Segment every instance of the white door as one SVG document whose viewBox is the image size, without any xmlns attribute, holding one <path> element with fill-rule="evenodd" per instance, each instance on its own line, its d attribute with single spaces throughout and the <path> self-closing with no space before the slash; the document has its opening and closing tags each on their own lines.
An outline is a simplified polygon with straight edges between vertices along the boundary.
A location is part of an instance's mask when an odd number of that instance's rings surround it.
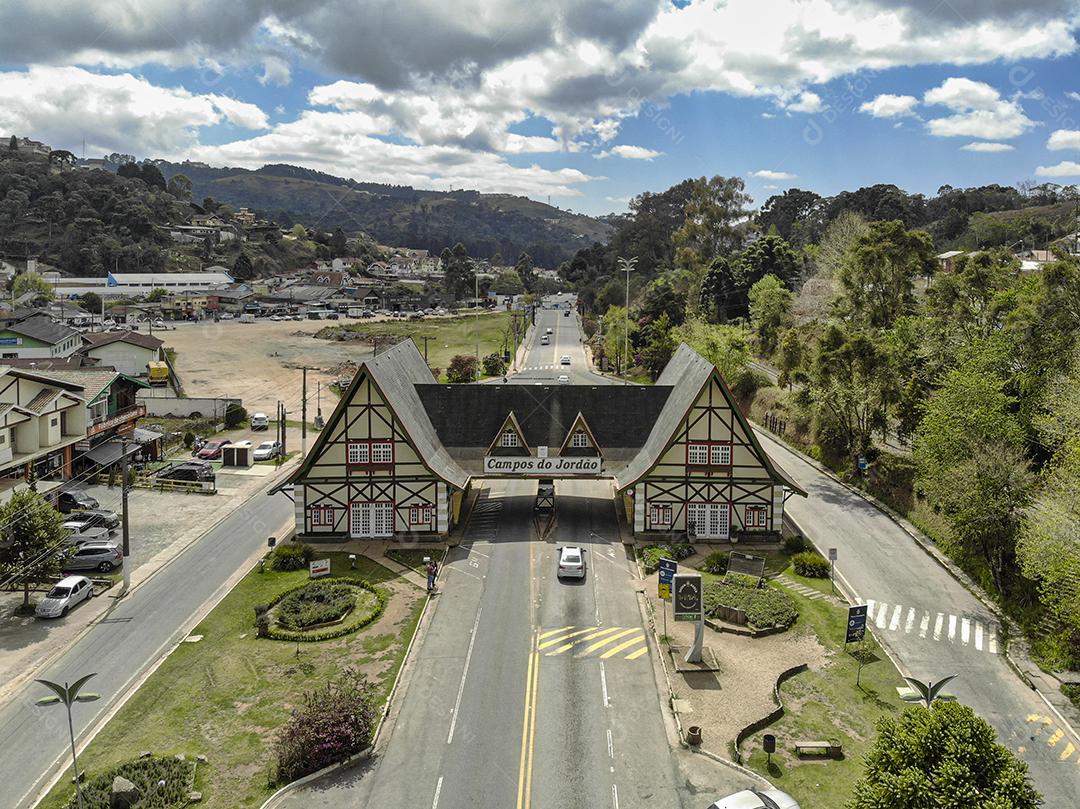
<svg viewBox="0 0 1080 809">
<path fill-rule="evenodd" d="M 394 526 L 394 507 L 392 502 L 352 502 L 350 506 L 350 536 L 354 538 L 369 537 L 392 537 Z"/>
<path fill-rule="evenodd" d="M 712 539 L 728 539 L 730 534 L 730 508 L 728 503 L 692 503 L 687 505 L 687 515 L 688 527 L 692 524 L 695 536 Z"/>
</svg>

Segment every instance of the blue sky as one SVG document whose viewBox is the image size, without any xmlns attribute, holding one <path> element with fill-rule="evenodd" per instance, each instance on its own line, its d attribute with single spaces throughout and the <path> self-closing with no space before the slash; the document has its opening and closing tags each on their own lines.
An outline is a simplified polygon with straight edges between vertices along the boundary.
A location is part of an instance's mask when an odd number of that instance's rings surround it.
<svg viewBox="0 0 1080 809">
<path fill-rule="evenodd" d="M 931 195 L 942 184 L 1080 183 L 1080 6 L 1076 0 L 909 2 L 878 0 L 730 0 L 724 3 L 651 0 L 546 0 L 543 14 L 511 0 L 402 0 L 398 2 L 242 0 L 223 8 L 209 0 L 139 2 L 134 18 L 122 0 L 0 6 L 0 132 L 30 136 L 92 156 L 113 152 L 250 167 L 282 161 L 361 180 L 523 194 L 580 212 L 624 211 L 627 199 L 645 190 L 659 191 L 691 175 L 739 175 L 757 202 L 792 186 L 829 194 L 881 181 Z"/>
</svg>

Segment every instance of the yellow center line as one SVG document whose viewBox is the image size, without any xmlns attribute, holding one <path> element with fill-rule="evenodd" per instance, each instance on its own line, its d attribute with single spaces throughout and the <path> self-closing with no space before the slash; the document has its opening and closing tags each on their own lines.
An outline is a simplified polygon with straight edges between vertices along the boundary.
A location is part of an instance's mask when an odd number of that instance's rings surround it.
<svg viewBox="0 0 1080 809">
<path fill-rule="evenodd" d="M 595 627 L 564 634 L 563 636 L 551 639 L 540 644 L 537 648 L 543 650 L 556 644 L 564 642 L 572 638 L 583 635 L 589 635 L 585 638 L 579 638 L 579 640 L 586 640 L 614 631 L 617 627 L 601 630 L 598 634 Z"/>
<path fill-rule="evenodd" d="M 533 758 L 536 727 L 536 719 L 539 685 L 539 654 L 535 651 L 533 655 L 536 662 L 533 669 L 533 679 L 531 713 L 528 746 L 528 764 L 526 770 L 525 799 L 523 809 L 530 809 L 531 801 L 531 787 L 534 757 Z"/>
<path fill-rule="evenodd" d="M 648 647 L 647 645 L 637 650 L 626 656 L 626 660 L 634 660 L 645 654 L 649 651 Z"/>
<path fill-rule="evenodd" d="M 567 626 L 560 629 L 550 630 L 546 631 L 542 633 L 538 636 L 540 640 L 543 640 L 544 638 L 559 634 L 571 630 L 575 628 L 574 626 Z"/>
<path fill-rule="evenodd" d="M 604 638 L 592 644 L 582 651 L 582 655 L 586 655 L 620 638 L 633 633 L 643 631 L 639 628 L 635 628 L 627 629 Z"/>
<path fill-rule="evenodd" d="M 603 653 L 600 657 L 602 659 L 606 659 L 616 655 L 622 651 L 645 641 L 645 637 L 644 634 L 622 643 Z"/>
<path fill-rule="evenodd" d="M 524 701 L 523 725 L 519 767 L 519 777 L 516 808 L 523 809 L 528 805 L 525 789 L 526 777 L 526 765 L 529 758 L 529 730 L 531 713 L 533 672 L 537 659 L 532 642 L 530 645 Z"/>
</svg>

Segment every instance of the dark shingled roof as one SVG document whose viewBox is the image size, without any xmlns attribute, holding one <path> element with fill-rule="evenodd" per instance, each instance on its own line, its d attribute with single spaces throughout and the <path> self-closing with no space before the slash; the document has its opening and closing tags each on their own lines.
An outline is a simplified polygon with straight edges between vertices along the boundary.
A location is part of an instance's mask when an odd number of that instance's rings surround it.
<svg viewBox="0 0 1080 809">
<path fill-rule="evenodd" d="M 644 444 L 672 389 L 667 386 L 558 385 L 548 386 L 520 385 L 458 385 L 418 384 L 416 390 L 441 443 L 447 447 L 486 447 L 491 443 L 510 412 L 515 414 L 529 447 L 548 446 L 557 450 L 562 444 L 578 413 L 582 413 L 602 450 L 610 448 L 640 448 Z"/>
</svg>

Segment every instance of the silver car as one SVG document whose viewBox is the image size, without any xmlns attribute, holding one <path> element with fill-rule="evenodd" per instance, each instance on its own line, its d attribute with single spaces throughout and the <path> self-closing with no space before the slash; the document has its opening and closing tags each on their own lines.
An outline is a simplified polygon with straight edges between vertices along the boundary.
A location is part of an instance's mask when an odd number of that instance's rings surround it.
<svg viewBox="0 0 1080 809">
<path fill-rule="evenodd" d="M 586 578 L 587 572 L 583 548 L 572 546 L 557 549 L 560 555 L 557 574 L 557 578 Z"/>
<path fill-rule="evenodd" d="M 78 547 L 74 554 L 65 561 L 63 565 L 64 570 L 97 570 L 106 574 L 123 564 L 123 551 L 119 544 L 112 542 L 88 542 Z"/>
<path fill-rule="evenodd" d="M 264 441 L 258 445 L 254 451 L 254 460 L 258 461 L 274 459 L 280 455 L 280 443 L 275 441 Z"/>
<path fill-rule="evenodd" d="M 93 587 L 89 579 L 84 576 L 67 576 L 57 583 L 35 607 L 35 616 L 41 618 L 52 618 L 66 616 L 70 608 L 83 601 L 93 597 Z"/>
<path fill-rule="evenodd" d="M 799 805 L 790 795 L 774 788 L 768 788 L 763 790 L 755 789 L 743 790 L 721 799 L 710 805 L 707 809 L 799 809 Z"/>
</svg>

